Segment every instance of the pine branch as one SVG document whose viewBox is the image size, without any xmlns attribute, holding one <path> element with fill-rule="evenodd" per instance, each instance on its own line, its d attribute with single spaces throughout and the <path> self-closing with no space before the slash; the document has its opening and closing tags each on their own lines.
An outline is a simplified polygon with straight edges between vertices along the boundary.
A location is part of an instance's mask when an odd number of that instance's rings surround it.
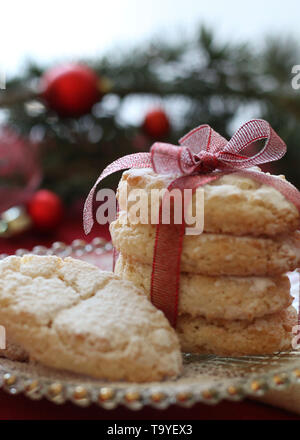
<svg viewBox="0 0 300 440">
<path fill-rule="evenodd" d="M 298 44 L 269 40 L 264 48 L 257 51 L 245 44 L 220 43 L 215 40 L 214 33 L 202 27 L 197 39 L 170 45 L 162 42 L 156 42 L 146 47 L 129 51 L 121 56 L 115 53 L 103 57 L 96 62 L 90 64 L 101 77 L 107 77 L 113 84 L 110 94 L 117 98 L 113 108 L 106 108 L 105 97 L 93 112 L 78 119 L 60 118 L 45 107 L 35 114 L 29 111 L 25 103 L 39 98 L 36 86 L 45 69 L 40 66 L 31 64 L 23 75 L 8 82 L 6 91 L 0 93 L 0 108 L 5 108 L 8 115 L 8 123 L 16 127 L 18 131 L 39 141 L 44 173 L 44 185 L 58 192 L 67 200 L 86 194 L 98 174 L 105 165 L 118 157 L 135 151 L 136 136 L 144 136 L 143 150 L 147 150 L 154 140 L 142 133 L 142 129 L 120 121 L 120 114 L 129 97 L 133 99 L 160 99 L 170 113 L 172 129 L 165 141 L 176 143 L 183 134 L 200 123 L 208 123 L 225 136 L 231 136 L 231 124 L 244 108 L 255 108 L 257 113 L 252 116 L 266 118 L 288 145 L 288 153 L 282 162 L 282 171 L 295 183 L 300 185 L 299 167 L 300 151 L 298 145 L 300 134 L 300 92 L 291 90 L 290 81 L 291 65 L 300 60 Z M 102 134 L 95 142 L 90 134 L 97 130 Z M 108 183 L 115 186 L 117 177 L 113 177 Z"/>
</svg>

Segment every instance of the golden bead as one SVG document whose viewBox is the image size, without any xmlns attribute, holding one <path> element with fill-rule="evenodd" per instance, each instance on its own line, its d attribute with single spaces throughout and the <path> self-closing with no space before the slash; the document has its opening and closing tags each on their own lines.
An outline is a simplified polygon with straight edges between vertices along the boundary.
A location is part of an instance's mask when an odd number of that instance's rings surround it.
<svg viewBox="0 0 300 440">
<path fill-rule="evenodd" d="M 48 389 L 49 395 L 52 397 L 56 397 L 61 393 L 63 389 L 62 384 L 58 383 L 54 383 L 50 385 Z"/>
<path fill-rule="evenodd" d="M 297 377 L 295 378 L 299 378 L 300 380 L 300 369 L 295 369 L 293 372 L 293 374 Z"/>
<path fill-rule="evenodd" d="M 7 374 L 4 374 L 4 381 L 5 385 L 10 386 L 14 385 L 17 379 L 16 376 L 9 373 L 5 373 Z"/>
<path fill-rule="evenodd" d="M 36 380 L 34 380 L 27 384 L 25 388 L 26 392 L 30 393 L 31 392 L 36 391 L 39 387 L 39 382 Z"/>
<path fill-rule="evenodd" d="M 279 375 L 275 375 L 273 378 L 274 383 L 277 385 L 283 385 L 285 382 L 286 381 L 285 378 Z"/>
<path fill-rule="evenodd" d="M 104 402 L 112 399 L 113 398 L 115 393 L 114 393 L 113 389 L 106 387 L 108 388 L 102 388 L 99 393 L 99 400 L 102 402 Z"/>
<path fill-rule="evenodd" d="M 17 233 L 26 231 L 31 225 L 31 220 L 28 214 L 24 208 L 18 206 L 10 208 L 1 214 L 1 220 L 0 218 L 1 226 L 0 228 L 1 236 L 9 237 Z"/>
<path fill-rule="evenodd" d="M 237 388 L 233 386 L 229 386 L 227 389 L 228 394 L 231 394 L 229 395 L 234 396 L 238 394 L 238 390 Z"/>
<path fill-rule="evenodd" d="M 204 390 L 202 393 L 203 398 L 207 399 L 208 400 L 213 398 L 214 397 L 214 393 L 210 390 Z"/>
<path fill-rule="evenodd" d="M 260 382 L 256 381 L 253 381 L 251 384 L 251 389 L 256 392 L 261 390 L 262 386 Z"/>
<path fill-rule="evenodd" d="M 86 398 L 88 393 L 87 392 L 86 388 L 83 388 L 85 387 L 79 385 L 79 386 L 76 387 L 73 394 L 74 399 L 79 400 L 81 400 Z"/>
<path fill-rule="evenodd" d="M 125 396 L 125 400 L 130 403 L 138 401 L 140 398 L 140 394 L 136 391 L 130 391 L 128 392 L 127 392 Z"/>
<path fill-rule="evenodd" d="M 156 392 L 151 395 L 151 399 L 153 402 L 158 403 L 162 401 L 165 397 L 165 395 L 161 392 Z"/>
<path fill-rule="evenodd" d="M 185 402 L 191 398 L 192 397 L 191 393 L 185 392 L 181 392 L 176 395 L 176 398 L 179 403 L 180 402 Z"/>
</svg>

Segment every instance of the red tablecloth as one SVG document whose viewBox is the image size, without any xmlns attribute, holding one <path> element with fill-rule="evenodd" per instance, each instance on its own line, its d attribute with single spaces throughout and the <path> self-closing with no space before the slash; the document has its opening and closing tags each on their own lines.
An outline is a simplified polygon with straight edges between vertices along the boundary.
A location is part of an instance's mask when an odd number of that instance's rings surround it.
<svg viewBox="0 0 300 440">
<path fill-rule="evenodd" d="M 32 401 L 22 395 L 11 396 L 0 390 L 0 420 L 12 419 L 101 419 L 105 420 L 130 419 L 166 419 L 170 420 L 181 419 L 200 419 L 204 420 L 209 419 L 285 419 L 300 419 L 300 417 L 282 410 L 248 400 L 239 403 L 225 401 L 215 406 L 210 406 L 202 404 L 198 404 L 189 409 L 173 407 L 163 411 L 147 408 L 137 412 L 130 411 L 123 407 L 110 411 L 104 410 L 94 405 L 88 408 L 79 408 L 69 403 L 62 406 L 58 406 L 46 400 Z M 0 239 L 0 253 L 14 253 L 17 248 L 31 249 L 34 245 L 43 245 L 48 246 L 55 241 L 61 241 L 68 243 L 78 238 L 89 241 L 97 235 L 109 239 L 109 233 L 106 227 L 97 227 L 88 237 L 84 237 L 81 220 L 67 219 L 53 234 L 44 235 L 33 232 L 8 240 Z"/>
</svg>

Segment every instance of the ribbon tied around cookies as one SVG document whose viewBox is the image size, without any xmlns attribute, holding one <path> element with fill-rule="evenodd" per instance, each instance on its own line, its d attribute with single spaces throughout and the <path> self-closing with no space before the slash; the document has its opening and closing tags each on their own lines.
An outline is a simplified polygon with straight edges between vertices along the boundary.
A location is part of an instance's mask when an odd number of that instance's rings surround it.
<svg viewBox="0 0 300 440">
<path fill-rule="evenodd" d="M 226 173 L 236 173 L 273 187 L 281 193 L 300 210 L 300 193 L 292 184 L 280 178 L 249 168 L 254 166 L 280 159 L 286 152 L 286 146 L 267 121 L 259 119 L 253 119 L 241 126 L 229 141 L 217 133 L 207 124 L 199 126 L 180 139 L 179 146 L 157 142 L 153 144 L 149 153 L 137 153 L 128 155 L 118 159 L 106 167 L 91 190 L 86 200 L 84 210 L 84 229 L 86 233 L 90 232 L 94 224 L 93 215 L 93 203 L 95 192 L 99 183 L 107 176 L 115 172 L 131 168 L 151 168 L 158 174 L 174 175 L 174 179 L 168 187 L 169 191 L 176 188 L 180 190 L 190 189 L 194 192 L 199 187 L 218 179 Z M 151 300 L 153 304 L 164 312 L 171 324 L 175 327 L 177 318 L 180 275 L 180 263 L 183 239 L 185 231 L 185 224 L 162 224 L 160 208 L 159 222 L 156 226 L 156 235 L 152 267 L 151 290 Z M 261 140 L 265 140 L 263 148 L 253 156 L 246 156 L 241 154 L 247 147 Z"/>
</svg>

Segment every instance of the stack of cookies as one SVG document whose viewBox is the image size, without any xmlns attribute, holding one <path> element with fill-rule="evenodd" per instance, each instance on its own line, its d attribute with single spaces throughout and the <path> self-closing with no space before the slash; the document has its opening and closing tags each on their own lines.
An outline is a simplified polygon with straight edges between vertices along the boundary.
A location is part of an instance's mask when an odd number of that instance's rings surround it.
<svg viewBox="0 0 300 440">
<path fill-rule="evenodd" d="M 299 211 L 274 188 L 234 173 L 223 176 L 218 180 L 204 186 L 204 232 L 199 235 L 185 235 L 182 249 L 177 330 L 183 352 L 212 353 L 223 355 L 239 355 L 264 354 L 291 349 L 292 328 L 297 322 L 297 312 L 291 305 L 293 299 L 290 294 L 290 283 L 286 273 L 298 267 L 300 259 Z M 131 223 L 126 214 L 127 205 L 124 201 L 130 199 L 130 192 L 135 189 L 143 189 L 150 195 L 151 190 L 167 188 L 176 176 L 159 175 L 148 169 L 124 171 L 118 190 L 118 196 L 120 209 L 118 217 L 111 225 L 110 229 L 114 246 L 120 252 L 115 271 L 123 278 L 132 281 L 149 296 L 156 226 L 152 224 Z M 279 180 L 285 176 L 277 176 Z"/>
</svg>

